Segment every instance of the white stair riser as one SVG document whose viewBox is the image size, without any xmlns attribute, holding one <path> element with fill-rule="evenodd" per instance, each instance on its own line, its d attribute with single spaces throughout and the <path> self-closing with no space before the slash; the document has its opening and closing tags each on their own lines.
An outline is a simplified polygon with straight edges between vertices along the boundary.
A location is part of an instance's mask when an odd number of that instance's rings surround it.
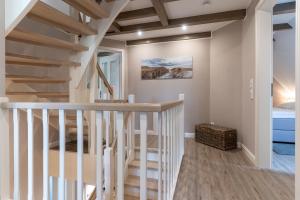
<svg viewBox="0 0 300 200">
<path fill-rule="evenodd" d="M 158 153 L 154 152 L 147 152 L 147 160 L 150 161 L 158 161 Z M 139 160 L 140 158 L 140 153 L 141 152 L 137 151 L 135 153 L 135 159 Z"/>
<path fill-rule="evenodd" d="M 147 178 L 158 179 L 158 170 L 154 169 L 147 169 Z M 128 175 L 136 176 L 140 176 L 140 169 L 135 167 L 129 167 L 128 171 Z"/>
</svg>

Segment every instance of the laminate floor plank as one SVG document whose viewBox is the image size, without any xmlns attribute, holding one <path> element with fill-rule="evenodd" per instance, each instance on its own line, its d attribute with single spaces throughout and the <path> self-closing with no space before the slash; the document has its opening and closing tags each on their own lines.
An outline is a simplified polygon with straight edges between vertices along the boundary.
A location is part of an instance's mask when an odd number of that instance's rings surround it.
<svg viewBox="0 0 300 200">
<path fill-rule="evenodd" d="M 277 171 L 259 169 L 255 167 L 251 163 L 241 150 L 235 150 L 226 152 L 198 143 L 191 139 L 187 139 L 185 142 L 185 154 L 179 175 L 177 186 L 175 191 L 174 200 L 294 200 L 294 175 Z"/>
</svg>

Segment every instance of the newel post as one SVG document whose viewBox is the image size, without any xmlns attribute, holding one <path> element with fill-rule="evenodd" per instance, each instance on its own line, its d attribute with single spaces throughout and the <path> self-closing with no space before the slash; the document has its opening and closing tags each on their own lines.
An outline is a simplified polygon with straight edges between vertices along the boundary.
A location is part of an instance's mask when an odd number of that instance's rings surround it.
<svg viewBox="0 0 300 200">
<path fill-rule="evenodd" d="M 180 135 L 181 133 L 180 142 L 180 148 L 181 154 L 183 157 L 184 153 L 184 137 L 185 133 L 184 124 L 185 119 L 184 116 L 184 101 L 183 104 L 182 103 L 179 119 L 180 123 L 179 127 L 180 125 Z M 183 93 L 182 93 L 180 94 L 179 95 L 179 100 L 185 101 L 184 100 L 185 98 Z"/>
<path fill-rule="evenodd" d="M 128 126 L 129 124 L 128 129 L 128 136 L 130 137 L 128 137 L 130 150 L 132 154 L 130 155 L 133 155 L 133 159 L 134 157 L 135 140 L 135 114 L 133 111 L 130 116 L 130 120 Z M 134 104 L 135 102 L 135 95 L 131 94 L 129 95 L 128 96 L 128 103 L 130 104 Z"/>
<path fill-rule="evenodd" d="M 8 112 L 0 107 L 0 124 L 1 130 L 0 135 L 1 133 L 0 148 L 0 164 L 1 162 L 0 169 L 0 199 L 10 199 L 10 158 L 9 143 L 10 145 L 9 136 L 9 125 Z M 7 102 L 9 100 L 5 96 L 5 89 L 6 91 L 5 82 L 5 1 L 0 1 L 0 106 L 3 102 Z"/>
</svg>

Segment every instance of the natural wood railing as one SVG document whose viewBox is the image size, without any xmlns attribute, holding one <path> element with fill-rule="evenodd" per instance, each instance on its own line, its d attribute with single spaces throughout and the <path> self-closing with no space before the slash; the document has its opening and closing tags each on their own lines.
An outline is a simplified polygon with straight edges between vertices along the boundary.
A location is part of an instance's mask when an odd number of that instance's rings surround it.
<svg viewBox="0 0 300 200">
<path fill-rule="evenodd" d="M 91 111 L 96 112 L 95 126 L 96 149 L 95 153 L 90 153 L 96 162 L 89 162 L 94 164 L 96 169 L 94 173 L 97 199 L 111 199 L 115 190 L 116 199 L 120 200 L 124 200 L 124 186 L 126 165 L 133 159 L 135 147 L 135 113 L 139 113 L 140 129 L 140 199 L 144 200 L 148 199 L 147 190 L 147 134 L 149 130 L 148 125 L 148 113 L 153 113 L 156 117 L 155 122 L 156 126 L 154 131 L 158 139 L 158 194 L 157 199 L 172 199 L 176 185 L 177 178 L 184 152 L 184 143 L 183 124 L 184 118 L 183 95 L 180 96 L 180 100 L 162 103 L 135 103 L 133 94 L 131 95 L 127 103 L 94 103 L 88 104 L 66 103 L 28 103 L 18 102 L 14 103 L 10 102 L 1 104 L 1 108 L 11 110 L 13 114 L 14 152 L 14 164 L 13 168 L 14 180 L 14 198 L 20 196 L 20 155 L 19 151 L 20 139 L 20 117 L 19 113 L 20 109 L 25 109 L 27 113 L 28 155 L 28 195 L 34 198 L 34 159 L 33 155 L 34 149 L 34 129 L 33 110 L 39 110 L 42 112 L 43 136 L 43 199 L 49 199 L 49 171 L 51 167 L 51 162 L 49 162 L 49 114 L 51 110 L 59 111 L 58 122 L 59 120 L 59 151 L 57 154 L 59 162 L 58 187 L 58 195 L 62 200 L 66 194 L 64 184 L 69 172 L 65 172 L 65 162 L 70 161 L 66 157 L 65 138 L 66 132 L 65 127 L 65 113 L 71 111 L 76 111 L 77 141 L 77 149 L 74 163 L 77 167 L 74 173 L 77 184 L 77 199 L 82 199 L 83 189 L 85 181 L 84 166 L 83 138 L 84 127 L 83 120 L 84 112 Z M 103 145 L 102 139 L 106 137 L 104 126 L 105 118 L 105 114 L 112 111 L 116 112 L 115 131 L 115 135 L 112 139 L 112 144 L 106 141 L 106 145 Z M 113 176 L 116 176 L 117 183 L 115 185 Z M 115 159 L 117 163 L 112 167 Z"/>
</svg>

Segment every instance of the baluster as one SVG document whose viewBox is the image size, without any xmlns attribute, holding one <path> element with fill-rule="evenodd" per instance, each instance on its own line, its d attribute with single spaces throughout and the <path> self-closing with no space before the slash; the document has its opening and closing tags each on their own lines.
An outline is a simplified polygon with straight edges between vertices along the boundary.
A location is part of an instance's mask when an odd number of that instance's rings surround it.
<svg viewBox="0 0 300 200">
<path fill-rule="evenodd" d="M 180 145 L 181 149 L 180 154 L 181 152 L 181 158 L 184 154 L 184 104 L 183 102 L 181 106 L 180 104 L 180 118 L 179 116 L 180 120 L 179 118 L 180 124 Z M 179 100 L 185 101 L 184 100 L 184 94 L 179 94 Z"/>
<path fill-rule="evenodd" d="M 97 154 L 96 163 L 96 192 L 97 200 L 101 200 L 102 198 L 102 192 L 103 168 L 103 141 L 102 143 L 103 137 L 103 112 L 96 112 L 96 143 L 97 141 L 96 148 L 96 156 Z"/>
<path fill-rule="evenodd" d="M 83 142 L 83 111 L 81 110 L 77 110 L 77 200 L 83 199 Z"/>
<path fill-rule="evenodd" d="M 161 200 L 162 198 L 162 114 L 161 112 L 156 114 L 157 116 L 157 124 L 156 128 L 158 136 L 158 155 L 159 153 L 158 167 L 159 171 L 158 176 L 158 200 Z"/>
<path fill-rule="evenodd" d="M 128 133 L 130 136 L 130 146 L 131 148 L 132 158 L 136 157 L 135 156 L 135 150 L 134 152 L 135 148 L 135 112 L 132 112 L 130 115 L 130 119 L 129 124 L 130 122 L 129 128 L 130 126 Z M 128 98 L 128 103 L 131 104 L 135 103 L 135 95 L 129 95 Z"/>
<path fill-rule="evenodd" d="M 117 163 L 118 161 L 117 168 L 117 199 L 120 200 L 124 200 L 124 175 L 125 161 L 124 152 L 125 154 L 124 141 L 123 121 L 123 113 L 121 112 L 117 112 Z"/>
<path fill-rule="evenodd" d="M 140 199 L 142 200 L 146 200 L 147 198 L 147 113 L 144 113 L 144 112 L 140 114 L 140 127 L 141 131 L 140 136 Z"/>
<path fill-rule="evenodd" d="M 65 196 L 64 183 L 64 163 L 65 145 L 65 117 L 64 110 L 59 110 L 59 175 L 58 194 L 58 198 L 59 200 L 63 200 Z"/>
<path fill-rule="evenodd" d="M 166 124 L 166 114 L 165 110 L 162 114 L 162 127 L 163 143 L 163 164 L 164 162 L 163 171 L 163 188 L 164 200 L 167 200 L 167 168 L 167 141 Z"/>
<path fill-rule="evenodd" d="M 20 157 L 19 159 L 20 151 L 20 147 L 19 122 L 19 113 L 18 109 L 13 109 L 13 114 L 14 138 L 14 198 L 15 200 L 19 200 L 20 198 Z"/>
<path fill-rule="evenodd" d="M 167 190 L 167 195 L 168 193 L 167 199 L 170 199 L 170 195 L 171 181 L 171 162 L 170 164 L 171 158 L 171 154 L 170 149 L 171 151 L 170 144 L 171 144 L 170 139 L 170 110 L 168 110 L 167 113 L 167 158 L 168 156 L 167 163 L 167 171 L 168 175 L 167 180 L 167 185 L 168 189 Z"/>
<path fill-rule="evenodd" d="M 28 135 L 28 199 L 33 199 L 34 189 L 33 187 L 34 183 L 34 165 L 33 161 L 34 147 L 34 142 L 33 127 L 34 121 L 32 109 L 27 109 L 27 117 Z"/>
<path fill-rule="evenodd" d="M 43 109 L 43 114 L 42 112 L 43 118 L 43 200 L 48 200 L 49 196 L 49 181 L 48 172 L 49 172 L 48 168 L 49 142 L 49 120 L 48 111 L 47 109 Z"/>
<path fill-rule="evenodd" d="M 171 148 L 170 152 L 171 154 L 171 163 L 170 161 L 171 167 L 171 192 L 173 188 L 173 187 L 174 167 L 174 131 L 173 124 L 174 126 L 173 118 L 174 120 L 173 115 L 173 109 L 171 109 L 170 112 L 170 132 Z"/>
</svg>

